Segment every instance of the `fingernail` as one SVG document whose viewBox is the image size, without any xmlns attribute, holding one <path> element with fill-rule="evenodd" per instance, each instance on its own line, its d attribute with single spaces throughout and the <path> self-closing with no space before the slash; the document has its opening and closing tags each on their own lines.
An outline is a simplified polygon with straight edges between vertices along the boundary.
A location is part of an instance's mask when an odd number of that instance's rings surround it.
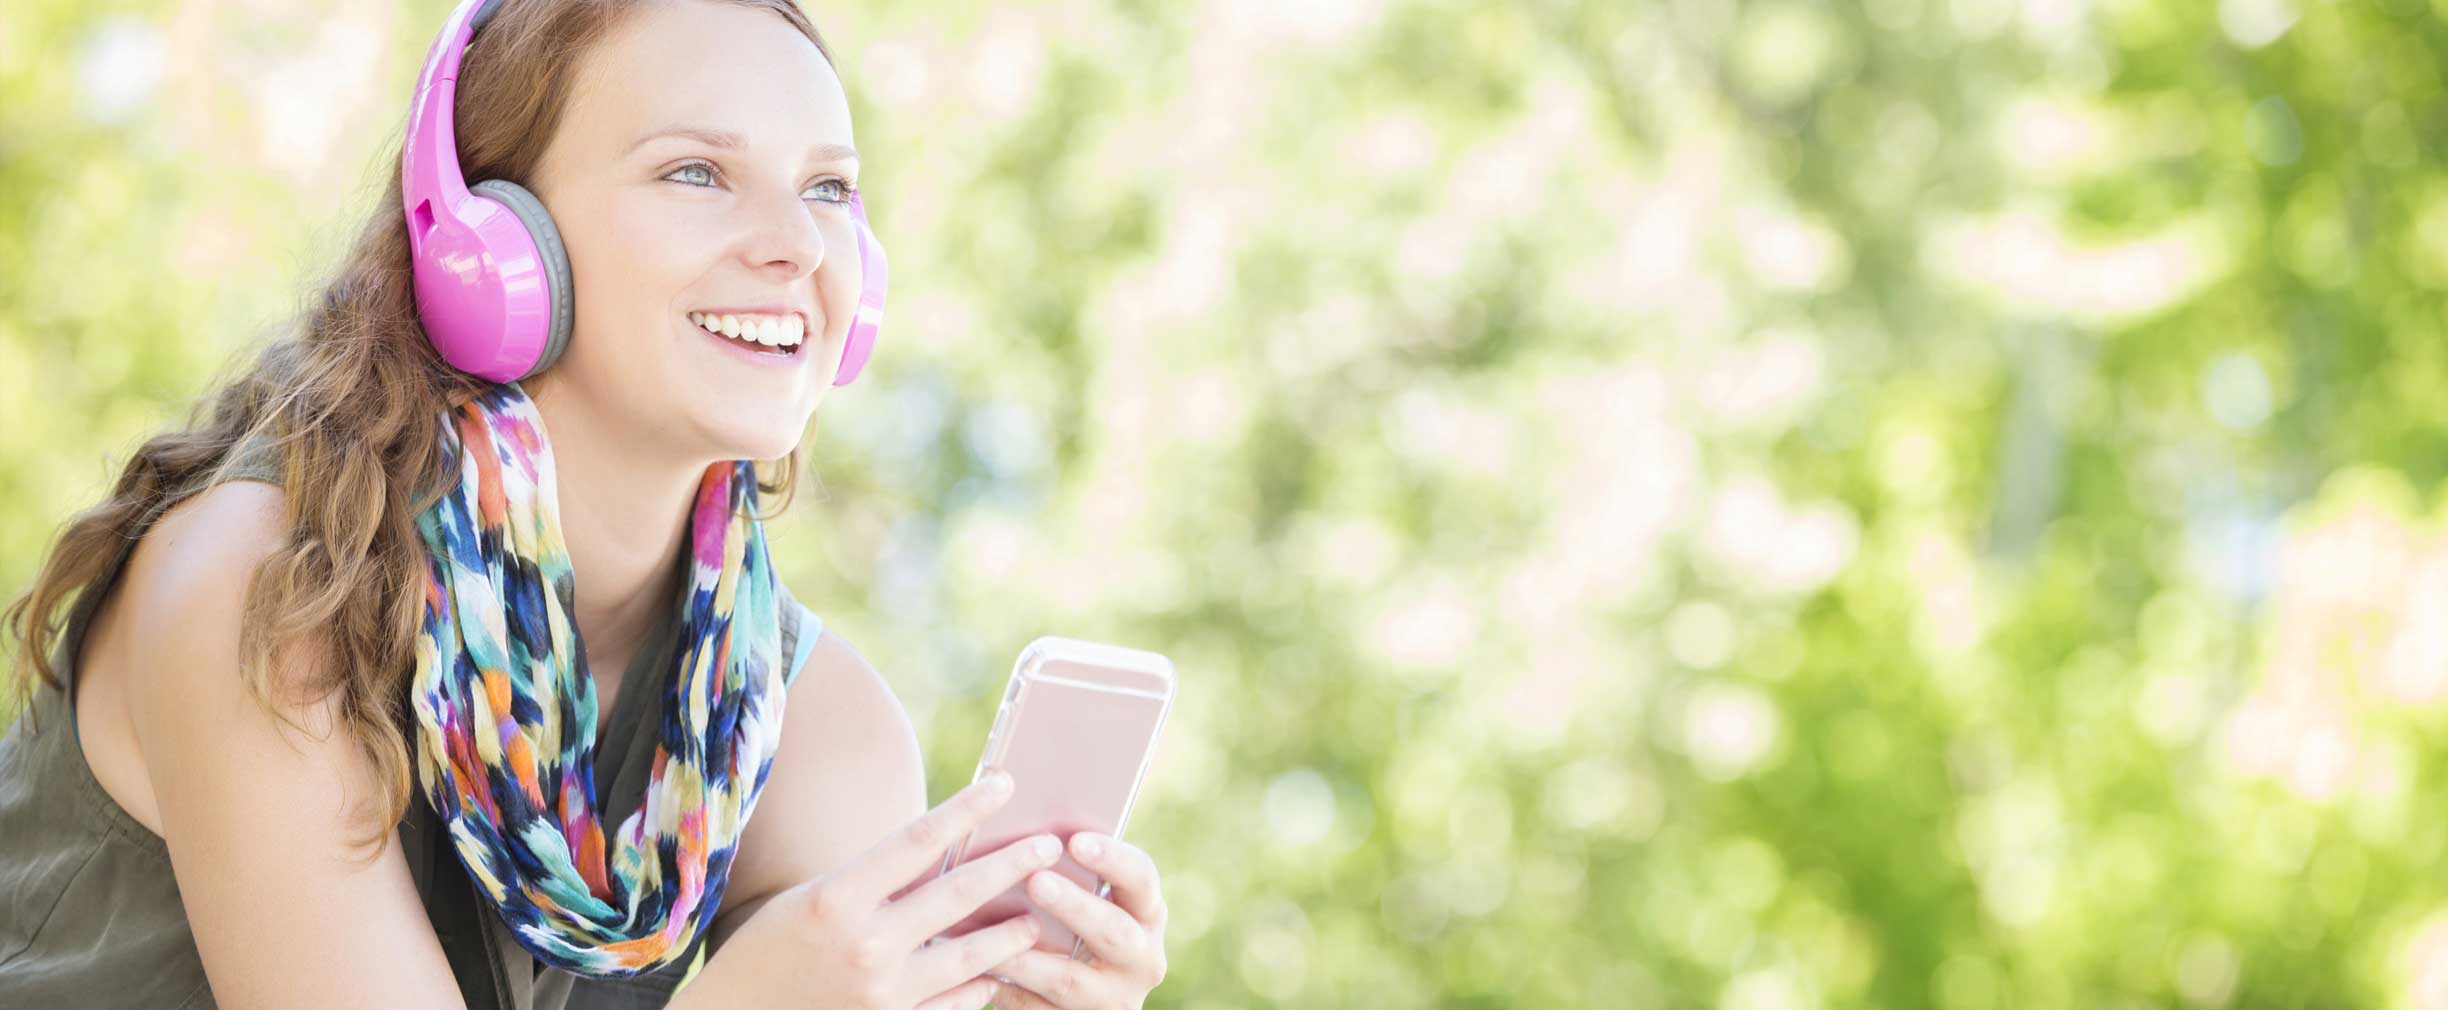
<svg viewBox="0 0 2448 1010">
<path fill-rule="evenodd" d="M 1009 792 L 1013 784 L 1012 776 L 1007 772 L 998 770 L 990 773 L 986 781 L 986 790 L 991 795 L 1001 795 Z"/>
<path fill-rule="evenodd" d="M 1103 847 L 1101 841 L 1094 835 L 1083 834 L 1074 838 L 1075 847 L 1082 858 L 1096 858 L 1101 854 Z"/>
<path fill-rule="evenodd" d="M 1040 861 L 1051 860 L 1059 855 L 1060 847 L 1058 840 L 1051 836 L 1040 836 L 1032 843 L 1031 854 Z"/>
</svg>

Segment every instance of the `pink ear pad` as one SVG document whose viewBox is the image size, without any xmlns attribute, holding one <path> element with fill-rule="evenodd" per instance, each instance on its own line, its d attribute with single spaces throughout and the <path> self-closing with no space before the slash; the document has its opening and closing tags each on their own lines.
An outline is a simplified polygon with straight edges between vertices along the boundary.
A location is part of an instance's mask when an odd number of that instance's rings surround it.
<svg viewBox="0 0 2448 1010">
<path fill-rule="evenodd" d="M 880 326 L 887 285 L 888 267 L 885 251 L 868 224 L 861 199 L 854 195 L 850 203 L 857 236 L 862 280 L 859 301 L 845 341 L 843 354 L 834 383 L 836 387 L 848 385 L 859 375 L 871 354 Z"/>
</svg>

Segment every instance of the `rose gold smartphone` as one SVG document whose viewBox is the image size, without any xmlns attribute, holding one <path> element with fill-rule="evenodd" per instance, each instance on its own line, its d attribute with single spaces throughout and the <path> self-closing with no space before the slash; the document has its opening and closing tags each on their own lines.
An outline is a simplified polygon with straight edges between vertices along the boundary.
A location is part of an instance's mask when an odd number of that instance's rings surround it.
<svg viewBox="0 0 2448 1010">
<path fill-rule="evenodd" d="M 1028 644 L 1016 663 L 972 781 L 996 767 L 1010 771 L 1015 781 L 1011 799 L 946 854 L 939 877 L 974 855 L 989 854 L 1018 839 L 1047 832 L 1064 839 L 1066 849 L 1053 869 L 1103 898 L 1108 886 L 1071 857 L 1069 836 L 1086 829 L 1120 839 L 1173 696 L 1175 672 L 1170 660 L 1158 653 L 1047 635 Z M 1079 958 L 1082 942 L 1055 917 L 1038 909 L 1022 885 L 991 900 L 944 934 L 958 935 L 1026 913 L 1036 916 L 1040 927 L 1038 948 Z"/>
</svg>

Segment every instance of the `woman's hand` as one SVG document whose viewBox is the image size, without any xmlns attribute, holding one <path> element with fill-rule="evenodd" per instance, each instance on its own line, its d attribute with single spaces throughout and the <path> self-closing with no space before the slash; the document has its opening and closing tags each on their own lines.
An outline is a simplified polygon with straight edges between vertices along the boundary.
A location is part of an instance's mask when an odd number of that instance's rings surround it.
<svg viewBox="0 0 2448 1010">
<path fill-rule="evenodd" d="M 1163 938 L 1168 916 L 1154 862 L 1142 849 L 1108 836 L 1082 831 L 1069 839 L 1074 859 L 1110 883 L 1109 902 L 1052 870 L 1037 871 L 1030 879 L 1029 895 L 1040 907 L 1084 939 L 1089 959 L 1078 961 L 1036 949 L 1026 950 L 992 968 L 989 973 L 1010 980 L 994 997 L 996 1010 L 1137 1010 L 1167 972 Z"/>
<path fill-rule="evenodd" d="M 1036 870 L 1053 865 L 1062 850 L 1053 835 L 1025 837 L 937 878 L 924 878 L 951 846 L 1010 798 L 1009 775 L 997 774 L 975 783 L 899 830 L 838 871 L 785 890 L 755 912 L 673 1000 L 672 1007 L 822 1007 L 837 1010 L 974 1010 L 992 997 L 995 982 L 981 972 L 1031 945 L 1038 932 L 1034 918 L 1024 914 L 956 938 L 936 940 L 938 935 Z"/>
</svg>

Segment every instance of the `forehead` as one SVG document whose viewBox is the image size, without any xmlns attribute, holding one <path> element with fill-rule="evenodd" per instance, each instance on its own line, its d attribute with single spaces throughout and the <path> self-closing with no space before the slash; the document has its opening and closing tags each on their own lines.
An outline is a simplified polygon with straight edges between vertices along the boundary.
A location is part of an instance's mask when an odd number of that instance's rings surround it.
<svg viewBox="0 0 2448 1010">
<path fill-rule="evenodd" d="M 647 4 L 633 13 L 585 57 L 562 129 L 588 137 L 590 146 L 613 145 L 623 149 L 648 129 L 683 123 L 740 132 L 753 147 L 794 154 L 812 144 L 852 142 L 847 99 L 835 71 L 810 40 L 773 11 L 698 0 Z"/>
</svg>

